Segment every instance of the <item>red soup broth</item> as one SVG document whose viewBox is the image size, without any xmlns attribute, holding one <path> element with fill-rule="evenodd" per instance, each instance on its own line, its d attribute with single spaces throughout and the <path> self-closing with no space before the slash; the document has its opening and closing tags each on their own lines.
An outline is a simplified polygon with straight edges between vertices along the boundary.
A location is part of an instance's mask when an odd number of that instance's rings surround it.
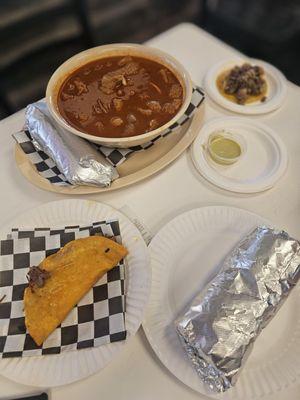
<svg viewBox="0 0 300 400">
<path fill-rule="evenodd" d="M 58 95 L 58 110 L 67 123 L 82 132 L 96 136 L 121 138 L 139 135 L 153 130 L 165 124 L 174 117 L 182 105 L 183 101 L 183 88 L 175 74 L 163 65 L 150 59 L 131 56 L 115 56 L 101 59 L 88 63 L 74 71 L 67 77 L 61 86 Z"/>
</svg>

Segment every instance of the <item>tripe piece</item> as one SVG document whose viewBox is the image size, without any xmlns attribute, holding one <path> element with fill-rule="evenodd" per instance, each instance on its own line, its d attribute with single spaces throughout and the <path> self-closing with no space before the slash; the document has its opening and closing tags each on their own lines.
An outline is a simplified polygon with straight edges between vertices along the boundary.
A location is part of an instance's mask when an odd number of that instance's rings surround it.
<svg viewBox="0 0 300 400">
<path fill-rule="evenodd" d="M 60 324 L 71 310 L 101 277 L 111 269 L 118 264 L 119 261 L 126 256 L 127 252 L 126 248 L 112 240 L 105 237 L 93 236 L 72 241 L 67 244 L 55 254 L 49 256 L 40 263 L 39 268 L 35 267 L 34 274 L 29 272 L 30 286 L 25 289 L 24 298 L 25 320 L 25 324 L 30 335 L 33 338 L 37 345 L 41 345 L 45 340 Z M 39 279 L 41 274 L 43 274 L 43 279 Z"/>
</svg>

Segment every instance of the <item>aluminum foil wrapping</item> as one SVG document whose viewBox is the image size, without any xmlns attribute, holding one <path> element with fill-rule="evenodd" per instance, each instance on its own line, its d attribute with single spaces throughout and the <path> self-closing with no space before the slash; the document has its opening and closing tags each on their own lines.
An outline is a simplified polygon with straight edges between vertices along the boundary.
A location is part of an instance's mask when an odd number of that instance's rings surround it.
<svg viewBox="0 0 300 400">
<path fill-rule="evenodd" d="M 245 237 L 226 257 L 218 274 L 195 298 L 185 314 L 176 321 L 176 330 L 187 353 L 202 380 L 214 391 L 223 392 L 235 384 L 237 377 L 249 354 L 258 335 L 276 313 L 295 285 L 300 276 L 300 243 L 285 232 L 276 230 L 266 227 L 258 227 Z"/>
<path fill-rule="evenodd" d="M 36 148 L 43 151 L 54 160 L 58 168 L 72 185 L 91 185 L 103 187 L 109 186 L 113 180 L 117 178 L 118 174 L 116 170 L 94 147 L 91 143 L 64 130 L 57 125 L 50 115 L 45 102 L 41 101 L 34 104 L 29 105 L 26 110 L 26 119 L 25 126 L 30 133 L 33 139 L 33 143 Z"/>
</svg>

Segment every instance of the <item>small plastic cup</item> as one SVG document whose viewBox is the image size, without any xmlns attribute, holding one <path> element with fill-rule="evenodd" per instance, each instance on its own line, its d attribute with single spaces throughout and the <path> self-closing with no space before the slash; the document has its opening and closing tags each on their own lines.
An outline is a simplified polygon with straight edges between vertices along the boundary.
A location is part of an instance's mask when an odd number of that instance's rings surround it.
<svg viewBox="0 0 300 400">
<path fill-rule="evenodd" d="M 230 165 L 236 163 L 243 156 L 246 151 L 246 143 L 243 137 L 237 134 L 235 134 L 221 130 L 213 133 L 209 136 L 207 146 L 207 150 L 212 160 L 219 164 L 226 165 Z M 218 140 L 220 144 L 218 149 L 220 150 L 216 150 L 216 143 Z M 230 143 L 232 148 L 230 152 L 228 149 Z M 224 146 L 222 151 L 222 141 L 224 142 L 223 145 Z"/>
</svg>

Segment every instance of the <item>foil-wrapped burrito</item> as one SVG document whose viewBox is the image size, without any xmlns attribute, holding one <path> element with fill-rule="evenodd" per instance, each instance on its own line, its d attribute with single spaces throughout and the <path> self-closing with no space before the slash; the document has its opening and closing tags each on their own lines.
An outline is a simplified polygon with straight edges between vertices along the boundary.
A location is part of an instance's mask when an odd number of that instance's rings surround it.
<svg viewBox="0 0 300 400">
<path fill-rule="evenodd" d="M 245 237 L 226 257 L 217 276 L 195 297 L 185 314 L 175 322 L 176 329 L 184 348 L 202 380 L 214 391 L 223 392 L 235 384 L 237 377 L 249 354 L 258 335 L 276 313 L 300 278 L 300 243 L 285 232 L 265 227 L 258 227 Z"/>
<path fill-rule="evenodd" d="M 29 105 L 26 110 L 26 118 L 25 127 L 31 134 L 35 148 L 44 152 L 53 159 L 61 173 L 65 175 L 69 183 L 73 185 L 91 185 L 103 187 L 110 186 L 111 182 L 118 177 L 117 171 L 95 148 L 91 143 L 64 130 L 57 125 L 50 115 L 45 102 L 41 101 L 34 104 Z"/>
</svg>

